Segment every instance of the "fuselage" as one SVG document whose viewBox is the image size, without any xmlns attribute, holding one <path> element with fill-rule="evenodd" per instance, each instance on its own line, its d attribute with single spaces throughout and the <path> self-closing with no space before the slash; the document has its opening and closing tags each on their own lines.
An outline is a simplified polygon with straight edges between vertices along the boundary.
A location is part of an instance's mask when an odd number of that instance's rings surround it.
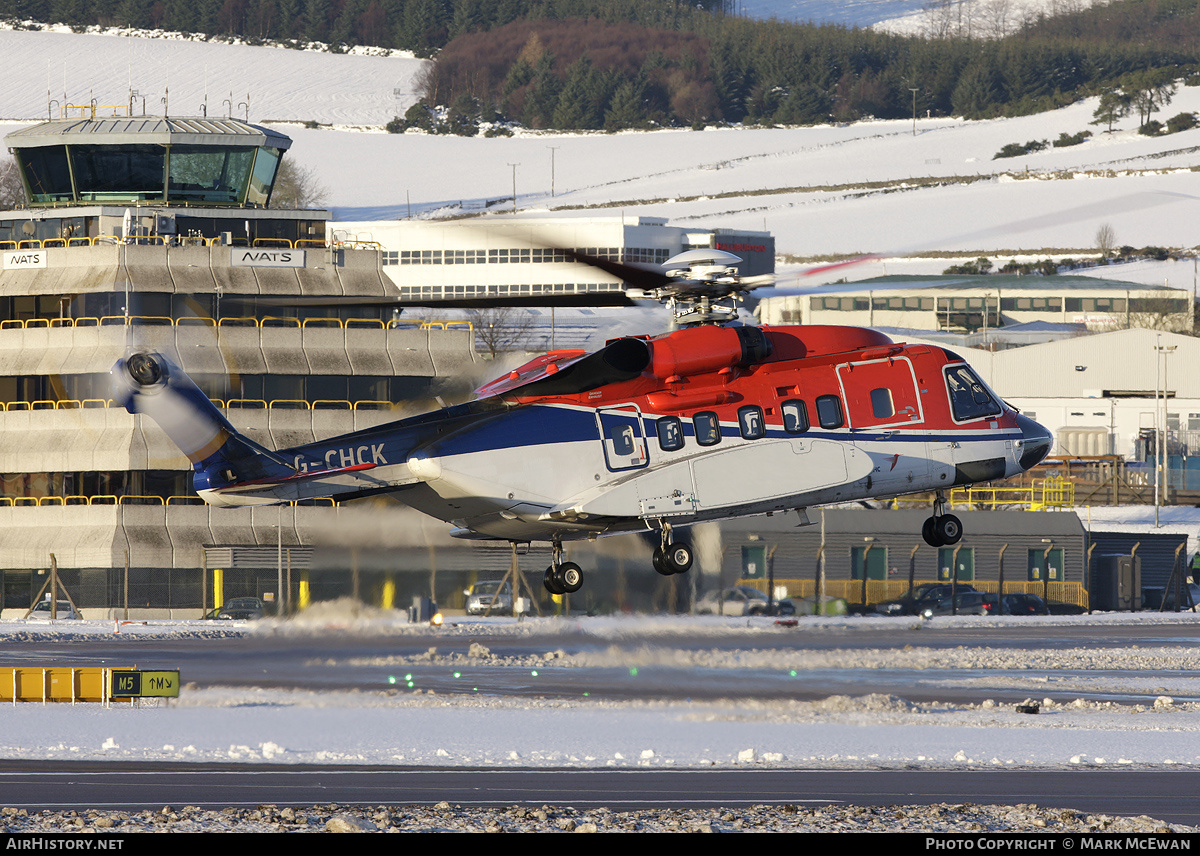
<svg viewBox="0 0 1200 856">
<path fill-rule="evenodd" d="M 452 524 L 459 535 L 519 540 L 565 540 L 641 529 L 933 490 L 1016 475 L 1038 463 L 1050 449 L 1050 432 L 1005 405 L 956 354 L 935 346 L 897 344 L 874 330 L 841 327 L 709 328 L 686 329 L 654 338 L 618 340 L 596 355 L 555 351 L 485 386 L 480 402 L 277 453 L 301 474 L 347 469 L 344 474 L 297 482 L 297 496 L 396 490 L 402 501 Z M 265 499 L 200 481 L 196 485 L 215 504 L 251 504 Z"/>
</svg>

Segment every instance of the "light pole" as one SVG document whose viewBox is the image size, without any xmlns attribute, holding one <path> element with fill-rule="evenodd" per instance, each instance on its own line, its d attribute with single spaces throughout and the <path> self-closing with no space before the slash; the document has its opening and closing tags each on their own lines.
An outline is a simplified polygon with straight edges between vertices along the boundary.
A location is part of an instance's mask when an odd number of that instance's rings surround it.
<svg viewBox="0 0 1200 856">
<path fill-rule="evenodd" d="M 551 193 L 552 199 L 555 195 L 555 156 L 556 150 L 560 147 L 554 146 L 546 146 L 551 152 Z"/>
<path fill-rule="evenodd" d="M 512 187 L 513 209 L 513 213 L 515 214 L 517 210 L 516 176 L 516 170 L 520 163 L 510 163 L 508 164 L 512 169 Z"/>
<path fill-rule="evenodd" d="M 1166 357 L 1175 351 L 1177 346 L 1162 346 L 1161 341 L 1161 332 L 1157 335 L 1156 354 L 1156 434 L 1156 467 L 1155 492 L 1155 527 L 1160 527 L 1159 514 L 1161 502 L 1166 496 L 1166 462 L 1167 416 L 1166 412 L 1167 390 L 1167 368 Z M 1158 399 L 1160 384 L 1162 389 L 1161 396 L 1161 406 Z"/>
<path fill-rule="evenodd" d="M 916 96 L 919 89 L 909 87 L 912 94 L 912 104 L 913 126 L 913 136 L 916 137 L 916 120 L 917 116 L 916 109 Z"/>
</svg>

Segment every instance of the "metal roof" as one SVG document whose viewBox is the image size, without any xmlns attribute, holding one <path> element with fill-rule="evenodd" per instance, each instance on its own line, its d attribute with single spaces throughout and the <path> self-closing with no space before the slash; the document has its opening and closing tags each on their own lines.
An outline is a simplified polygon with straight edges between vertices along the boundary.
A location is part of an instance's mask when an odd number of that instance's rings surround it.
<svg viewBox="0 0 1200 856">
<path fill-rule="evenodd" d="M 892 294 L 901 295 L 911 291 L 915 292 L 931 290 L 962 292 L 976 291 L 994 294 L 998 291 L 1046 291 L 1060 293 L 1075 291 L 1088 293 L 1101 292 L 1149 292 L 1190 295 L 1190 289 L 1181 289 L 1164 285 L 1152 285 L 1079 275 L 1058 275 L 1052 276 L 991 274 L 986 276 L 942 275 L 892 275 L 868 279 L 838 287 L 835 292 L 841 296 L 879 291 L 881 286 L 886 286 Z"/>
<path fill-rule="evenodd" d="M 140 144 L 218 146 L 268 146 L 285 150 L 290 147 L 292 140 L 285 135 L 270 129 L 231 118 L 180 118 L 143 116 L 94 119 L 73 119 L 49 121 L 12 132 L 5 136 L 5 144 L 12 149 L 81 144 L 119 146 Z"/>
</svg>

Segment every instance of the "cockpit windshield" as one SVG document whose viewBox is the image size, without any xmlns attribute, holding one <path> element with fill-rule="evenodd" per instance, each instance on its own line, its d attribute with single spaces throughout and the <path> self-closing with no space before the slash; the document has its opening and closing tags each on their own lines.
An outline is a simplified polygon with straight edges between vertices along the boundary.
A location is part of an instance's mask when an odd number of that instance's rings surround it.
<svg viewBox="0 0 1200 856">
<path fill-rule="evenodd" d="M 1002 412 L 1002 407 L 968 366 L 962 365 L 948 367 L 945 372 L 953 414 L 956 421 L 968 421 L 998 415 Z"/>
</svg>

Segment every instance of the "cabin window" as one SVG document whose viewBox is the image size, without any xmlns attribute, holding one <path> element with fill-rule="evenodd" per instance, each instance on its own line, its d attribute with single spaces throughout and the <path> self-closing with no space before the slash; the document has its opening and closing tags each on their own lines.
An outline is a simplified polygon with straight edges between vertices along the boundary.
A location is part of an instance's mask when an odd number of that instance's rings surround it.
<svg viewBox="0 0 1200 856">
<path fill-rule="evenodd" d="M 880 419 L 885 419 L 894 415 L 895 413 L 891 390 L 887 388 L 877 388 L 870 391 L 870 398 L 874 417 Z"/>
<path fill-rule="evenodd" d="M 610 438 L 614 454 L 621 456 L 628 456 L 632 455 L 635 449 L 635 436 L 633 428 L 627 425 L 615 425 L 611 431 Z"/>
<path fill-rule="evenodd" d="M 803 433 L 809 429 L 810 424 L 806 406 L 803 400 L 792 399 L 782 403 L 781 408 L 783 419 L 784 429 L 787 433 L 794 434 Z"/>
<path fill-rule="evenodd" d="M 818 422 L 822 428 L 833 429 L 843 427 L 844 419 L 841 401 L 836 395 L 824 395 L 816 398 L 816 403 Z"/>
<path fill-rule="evenodd" d="M 704 411 L 695 414 L 692 419 L 696 437 L 698 444 L 702 446 L 710 446 L 719 443 L 721 438 L 720 424 L 716 413 L 711 411 Z"/>
<path fill-rule="evenodd" d="M 678 417 L 661 417 L 656 424 L 658 437 L 661 449 L 665 451 L 675 451 L 684 447 L 684 437 L 682 423 Z"/>
<path fill-rule="evenodd" d="M 1000 414 L 1001 408 L 982 383 L 966 365 L 948 367 L 945 372 L 954 417 L 957 422 L 984 418 Z"/>
<path fill-rule="evenodd" d="M 763 411 L 761 407 L 752 405 L 739 408 L 738 415 L 740 432 L 743 439 L 751 440 L 763 438 L 766 432 Z"/>
</svg>

